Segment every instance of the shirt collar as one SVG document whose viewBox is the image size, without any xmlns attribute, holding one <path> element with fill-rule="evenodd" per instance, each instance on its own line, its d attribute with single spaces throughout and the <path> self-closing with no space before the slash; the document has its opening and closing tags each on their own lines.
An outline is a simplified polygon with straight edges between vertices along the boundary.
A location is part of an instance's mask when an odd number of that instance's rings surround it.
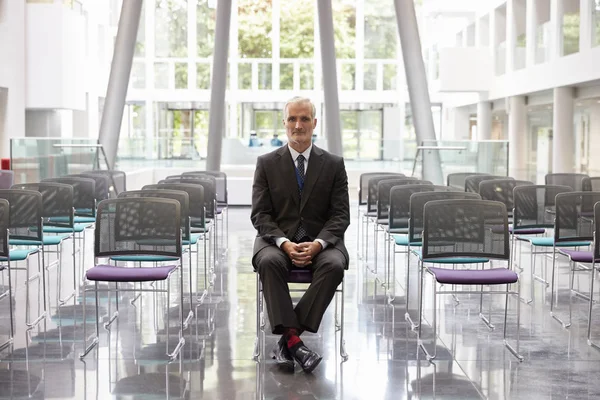
<svg viewBox="0 0 600 400">
<path fill-rule="evenodd" d="M 309 162 L 308 161 L 312 148 L 312 142 L 311 145 L 302 153 L 300 153 L 294 149 L 288 144 L 288 147 L 293 160 L 295 162 L 300 154 L 301 154 L 305 157 L 305 161 Z"/>
</svg>

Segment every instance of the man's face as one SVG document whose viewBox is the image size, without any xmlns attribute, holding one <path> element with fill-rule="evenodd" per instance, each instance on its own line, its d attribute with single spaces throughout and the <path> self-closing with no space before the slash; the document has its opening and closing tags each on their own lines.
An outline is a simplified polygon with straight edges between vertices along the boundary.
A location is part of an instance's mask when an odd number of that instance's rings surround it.
<svg viewBox="0 0 600 400">
<path fill-rule="evenodd" d="M 311 143 L 313 131 L 316 126 L 316 119 L 313 118 L 312 113 L 312 106 L 308 101 L 303 103 L 290 103 L 287 108 L 287 116 L 284 122 L 286 128 L 286 132 L 289 142 L 293 144 L 297 143 L 302 147 Z"/>
</svg>

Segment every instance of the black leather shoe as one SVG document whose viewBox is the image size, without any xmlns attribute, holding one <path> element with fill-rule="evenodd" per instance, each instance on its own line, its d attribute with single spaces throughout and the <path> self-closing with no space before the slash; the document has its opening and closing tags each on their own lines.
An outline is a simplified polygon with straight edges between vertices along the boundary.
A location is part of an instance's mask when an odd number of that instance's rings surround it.
<svg viewBox="0 0 600 400">
<path fill-rule="evenodd" d="M 282 369 L 288 372 L 294 373 L 294 360 L 287 346 L 287 342 L 285 340 L 283 336 L 277 343 L 272 350 L 271 355 L 273 359 L 275 359 L 277 365 Z"/>
<path fill-rule="evenodd" d="M 319 364 L 323 358 L 319 354 L 307 348 L 304 344 L 300 344 L 293 353 L 293 356 L 296 361 L 302 368 L 304 372 L 309 373 L 313 371 Z"/>
</svg>

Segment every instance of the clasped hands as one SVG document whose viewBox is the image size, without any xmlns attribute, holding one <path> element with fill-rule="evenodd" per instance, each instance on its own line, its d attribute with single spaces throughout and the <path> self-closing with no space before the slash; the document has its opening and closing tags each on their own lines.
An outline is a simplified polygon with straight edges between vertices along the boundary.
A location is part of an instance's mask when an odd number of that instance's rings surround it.
<svg viewBox="0 0 600 400">
<path fill-rule="evenodd" d="M 304 267 L 311 264 L 314 257 L 322 250 L 322 245 L 318 242 L 311 242 L 295 243 L 290 241 L 286 241 L 281 245 L 281 249 L 286 253 L 291 260 L 293 265 L 297 267 Z"/>
</svg>

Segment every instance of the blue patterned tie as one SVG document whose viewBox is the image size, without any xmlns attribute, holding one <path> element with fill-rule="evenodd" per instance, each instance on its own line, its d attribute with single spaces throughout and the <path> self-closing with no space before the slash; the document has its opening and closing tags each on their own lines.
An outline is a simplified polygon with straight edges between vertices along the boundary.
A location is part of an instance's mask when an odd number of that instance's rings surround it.
<svg viewBox="0 0 600 400">
<path fill-rule="evenodd" d="M 300 201 L 301 201 L 303 185 L 304 185 L 305 173 L 305 158 L 301 153 L 297 158 L 297 171 L 302 184 L 299 187 Z M 293 238 L 297 242 L 299 241 L 307 235 L 307 233 L 301 222 Z"/>
</svg>

